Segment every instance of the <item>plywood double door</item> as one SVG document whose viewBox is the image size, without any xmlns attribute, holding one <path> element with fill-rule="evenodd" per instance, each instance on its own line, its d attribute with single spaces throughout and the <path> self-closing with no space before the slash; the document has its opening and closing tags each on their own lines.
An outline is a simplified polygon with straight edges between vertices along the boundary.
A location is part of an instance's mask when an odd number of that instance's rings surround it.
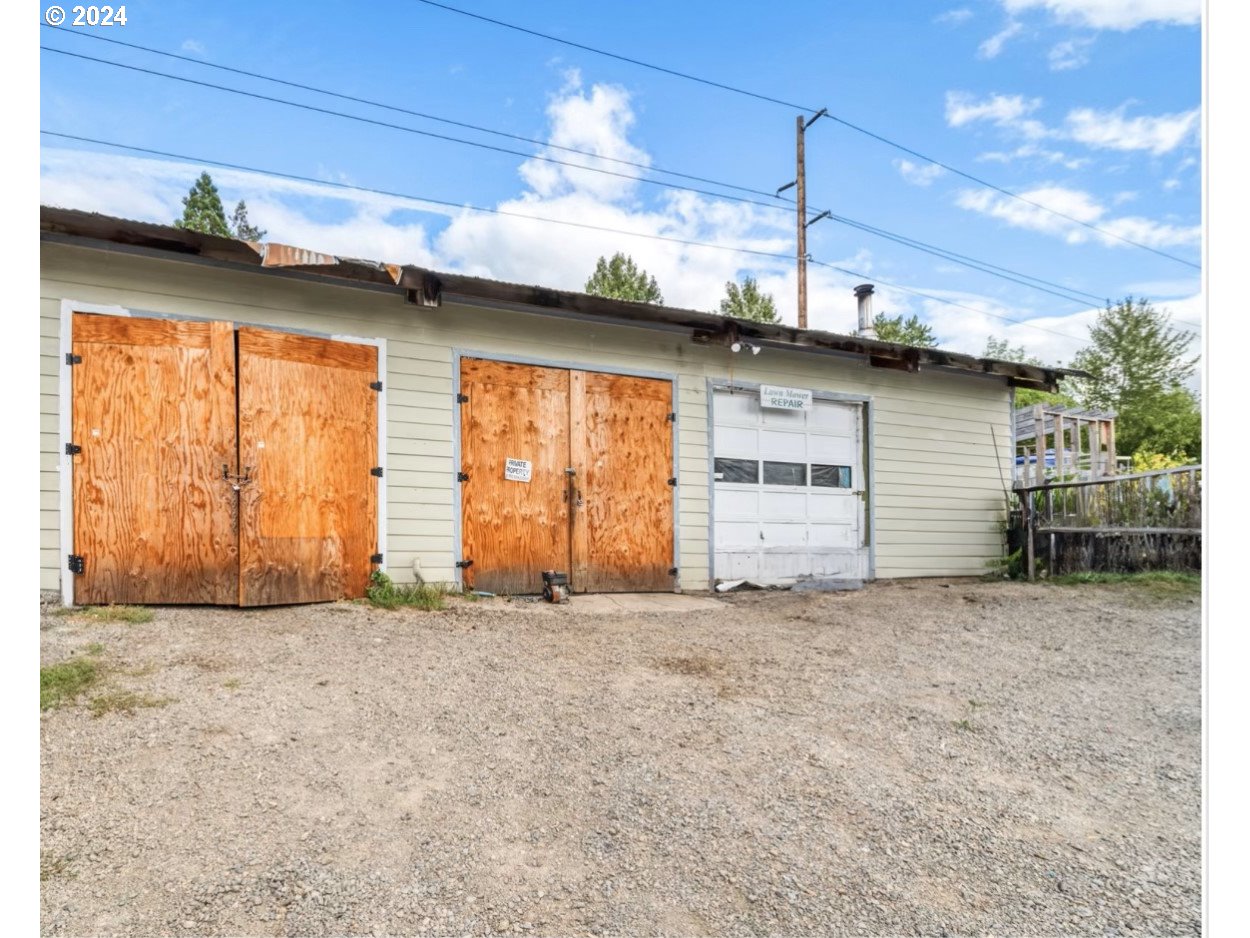
<svg viewBox="0 0 1250 938">
<path fill-rule="evenodd" d="M 378 448 L 376 347 L 218 322 L 197 322 L 75 313 L 72 328 L 72 463 L 74 598 L 79 603 L 165 603 L 263 605 L 320 601 L 363 596 L 377 550 Z"/>
<path fill-rule="evenodd" d="M 582 592 L 673 590 L 675 584 L 674 553 L 673 384 L 667 380 L 466 358 L 460 364 L 461 534 L 465 583 L 473 588 L 507 594 L 534 593 L 542 589 L 541 571 L 552 569 L 570 574 L 572 589 Z"/>
</svg>

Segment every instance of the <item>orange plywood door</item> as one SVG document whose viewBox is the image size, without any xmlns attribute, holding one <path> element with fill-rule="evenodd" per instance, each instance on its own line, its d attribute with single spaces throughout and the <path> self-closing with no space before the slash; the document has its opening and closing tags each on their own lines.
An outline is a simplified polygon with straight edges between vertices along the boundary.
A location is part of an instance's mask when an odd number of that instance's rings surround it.
<svg viewBox="0 0 1250 938">
<path fill-rule="evenodd" d="M 75 314 L 72 323 L 73 353 L 81 359 L 72 369 L 72 442 L 82 450 L 73 457 L 73 553 L 83 558 L 83 572 L 75 576 L 74 595 L 76 603 L 228 604 L 238 601 L 235 495 L 222 470 L 235 470 L 235 362 L 232 324 Z"/>
<path fill-rule="evenodd" d="M 674 583 L 674 488 L 667 482 L 673 475 L 673 427 L 667 416 L 672 409 L 672 385 L 670 381 L 587 372 L 572 372 L 572 406 L 573 462 L 578 474 L 582 500 L 574 519 L 572 588 L 584 592 L 672 590 Z"/>
<path fill-rule="evenodd" d="M 246 606 L 324 601 L 363 596 L 373 567 L 371 557 L 377 550 L 377 487 L 384 482 L 370 471 L 378 465 L 377 392 L 369 384 L 377 380 L 376 347 L 248 327 L 238 329 L 238 410 L 239 462 L 248 480 L 240 484 L 239 603 Z"/>
<path fill-rule="evenodd" d="M 568 572 L 570 559 L 570 485 L 565 470 L 571 465 L 569 443 L 569 372 L 565 370 L 465 358 L 461 362 L 461 393 L 468 398 L 461 405 L 461 471 L 469 478 L 462 482 L 462 557 L 473 562 L 464 572 L 466 586 L 507 595 L 542 591 L 541 571 L 552 569 Z M 508 460 L 514 460 L 512 472 L 507 472 Z"/>
</svg>

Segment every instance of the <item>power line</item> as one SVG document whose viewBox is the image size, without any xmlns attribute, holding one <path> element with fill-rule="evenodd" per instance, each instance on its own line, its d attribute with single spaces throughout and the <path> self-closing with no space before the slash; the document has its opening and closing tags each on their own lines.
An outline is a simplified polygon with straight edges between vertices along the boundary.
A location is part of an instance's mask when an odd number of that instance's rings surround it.
<svg viewBox="0 0 1250 938">
<path fill-rule="evenodd" d="M 95 33 L 53 26 L 43 23 L 44 27 L 64 34 L 99 41 L 229 73 L 270 82 L 339 99 L 530 144 L 541 147 L 579 155 L 640 170 L 667 175 L 771 198 L 777 198 L 774 193 L 620 158 L 602 155 L 576 148 L 557 144 L 382 102 L 343 93 L 240 68 L 228 66 L 143 45 L 127 42 Z M 101 63 L 107 60 L 92 59 Z"/>
<path fill-rule="evenodd" d="M 1040 203 L 932 157 L 834 114 L 827 113 L 830 118 L 843 126 L 893 148 L 930 163 L 965 179 L 1103 235 L 1195 269 L 1202 269 L 1200 265 L 1108 230 Z M 478 14 L 432 0 L 416 0 L 423 4 L 617 60 L 759 100 L 810 113 L 818 109 L 733 86 L 547 34 Z"/>
<path fill-rule="evenodd" d="M 41 130 L 42 135 L 129 151 L 331 188 L 431 204 L 461 210 L 495 215 L 684 245 L 787 261 L 792 260 L 792 255 L 747 248 L 692 240 L 513 212 L 345 183 L 318 179 L 294 174 L 124 144 L 77 135 Z M 1029 322 L 978 309 L 924 293 L 826 262 L 812 260 L 814 264 L 865 280 L 870 280 L 947 305 L 964 309 L 1014 324 L 1021 325 L 1077 342 L 1085 341 L 1074 336 L 1036 325 Z"/>
<path fill-rule="evenodd" d="M 625 56 L 540 32 L 430 0 L 417 0 L 428 5 L 530 35 L 664 73 L 742 95 L 810 113 L 818 109 L 796 104 L 772 97 Z"/>
<path fill-rule="evenodd" d="M 701 195 L 733 201 L 777 211 L 785 211 L 784 206 L 718 192 L 570 162 L 541 154 L 529 153 L 380 120 L 209 82 L 41 45 L 39 49 L 57 54 L 197 86 L 226 92 L 237 95 L 376 126 L 527 159 L 533 159 L 566 167 Z"/>
<path fill-rule="evenodd" d="M 937 257 L 952 261 L 966 267 L 1087 307 L 1091 300 L 1096 304 L 1103 304 L 1107 299 L 1058 284 L 972 258 L 864 223 L 830 213 L 831 220 Z"/>
<path fill-rule="evenodd" d="M 564 166 L 775 210 L 784 210 L 783 206 L 740 197 L 568 162 L 435 133 L 221 85 L 41 45 L 46 51 L 150 75 L 302 109 L 330 116 L 348 119 L 511 155 L 542 160 Z M 1092 298 L 1096 302 L 1103 302 L 1102 298 L 1027 274 L 964 255 L 842 216 L 828 213 L 837 222 L 987 274 L 1082 305 L 1088 305 L 1085 300 L 1046 288 L 1050 287 Z M 339 98 L 524 141 L 546 147 L 543 142 L 336 92 L 249 71 L 204 62 L 188 57 L 91 34 L 75 33 L 119 45 Z M 643 164 L 609 158 L 567 147 L 556 148 L 597 159 L 604 159 L 636 167 L 775 198 L 774 194 L 700 176 L 648 167 Z M 779 199 L 790 204 L 793 200 Z"/>
</svg>

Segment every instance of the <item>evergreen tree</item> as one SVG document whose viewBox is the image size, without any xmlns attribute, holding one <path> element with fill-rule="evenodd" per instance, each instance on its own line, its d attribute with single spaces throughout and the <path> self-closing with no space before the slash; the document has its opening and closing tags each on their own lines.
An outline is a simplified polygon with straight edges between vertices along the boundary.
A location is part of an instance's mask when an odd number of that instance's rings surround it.
<svg viewBox="0 0 1250 938">
<path fill-rule="evenodd" d="M 230 237 L 251 241 L 260 241 L 264 239 L 266 231 L 250 224 L 246 203 L 242 199 L 238 202 L 229 221 L 227 221 L 220 195 L 210 175 L 203 171 L 182 201 L 184 211 L 182 217 L 174 222 L 175 227 L 222 237 Z"/>
<path fill-rule="evenodd" d="M 208 173 L 203 171 L 182 201 L 184 209 L 182 218 L 174 222 L 176 227 L 222 237 L 231 237 L 231 232 L 225 216 L 224 209 L 217 189 Z"/>
<path fill-rule="evenodd" d="M 631 257 L 618 252 L 608 261 L 602 256 L 598 259 L 595 270 L 585 285 L 585 292 L 592 295 L 644 303 L 663 304 L 663 297 L 654 277 L 639 269 Z"/>
<path fill-rule="evenodd" d="M 936 347 L 938 343 L 929 325 L 922 322 L 914 314 L 905 320 L 902 314 L 892 318 L 882 312 L 875 316 L 873 323 L 877 336 L 880 340 L 916 347 L 929 348 Z"/>
<path fill-rule="evenodd" d="M 250 224 L 246 204 L 242 199 L 237 204 L 230 221 L 230 227 L 235 238 L 250 241 L 262 241 L 265 237 L 266 231 Z"/>
<path fill-rule="evenodd" d="M 743 280 L 741 287 L 736 283 L 731 281 L 726 283 L 726 297 L 720 301 L 719 311 L 721 314 L 762 323 L 776 323 L 780 322 L 772 295 L 761 292 L 755 279 L 749 276 Z"/>
</svg>

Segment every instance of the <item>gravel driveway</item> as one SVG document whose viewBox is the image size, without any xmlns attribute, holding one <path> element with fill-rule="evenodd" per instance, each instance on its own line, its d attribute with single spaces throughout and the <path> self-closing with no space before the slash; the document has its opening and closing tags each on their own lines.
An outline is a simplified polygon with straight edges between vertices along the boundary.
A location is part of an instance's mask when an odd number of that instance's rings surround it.
<svg viewBox="0 0 1250 938">
<path fill-rule="evenodd" d="M 98 686 L 42 716 L 42 932 L 55 935 L 628 934 L 706 935 L 915 934 L 1192 934 L 1200 932 L 1200 606 L 1194 597 L 1160 598 L 1137 588 L 931 581 L 876 584 L 858 593 L 737 593 L 720 610 L 600 615 L 524 602 L 454 600 L 444 612 L 380 611 L 356 603 L 262 610 L 163 608 L 149 624 L 104 623 L 49 613 L 42 622 L 44 664 L 90 655 L 106 675 Z M 94 697 L 124 689 L 155 705 L 92 715 Z"/>
</svg>

